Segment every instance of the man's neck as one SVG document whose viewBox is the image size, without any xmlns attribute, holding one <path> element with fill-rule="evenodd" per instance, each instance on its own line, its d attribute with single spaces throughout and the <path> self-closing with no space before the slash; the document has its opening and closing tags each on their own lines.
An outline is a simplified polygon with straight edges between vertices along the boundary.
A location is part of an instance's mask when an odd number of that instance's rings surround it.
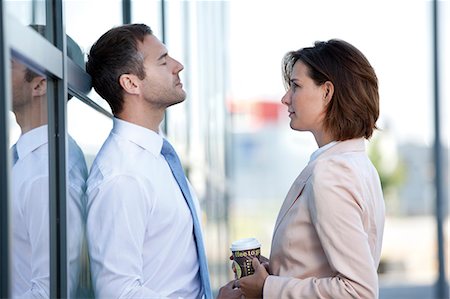
<svg viewBox="0 0 450 299">
<path fill-rule="evenodd" d="M 165 110 L 145 109 L 125 109 L 119 113 L 115 115 L 118 118 L 123 120 L 140 126 L 151 130 L 159 134 L 159 126 L 163 119 Z"/>
<path fill-rule="evenodd" d="M 48 123 L 47 107 L 38 106 L 38 107 L 24 106 L 13 110 L 16 117 L 16 120 L 21 129 L 23 135 L 24 134 L 35 128 L 39 127 Z"/>
</svg>

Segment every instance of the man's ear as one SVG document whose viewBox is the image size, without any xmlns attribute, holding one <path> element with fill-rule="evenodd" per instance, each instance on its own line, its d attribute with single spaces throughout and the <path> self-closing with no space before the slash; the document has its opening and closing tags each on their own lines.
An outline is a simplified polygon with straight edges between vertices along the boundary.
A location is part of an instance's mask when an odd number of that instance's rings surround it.
<svg viewBox="0 0 450 299">
<path fill-rule="evenodd" d="M 37 77 L 33 78 L 31 82 L 32 86 L 32 96 L 35 97 L 45 96 L 47 92 L 47 82 L 45 77 L 41 76 L 35 76 Z"/>
<path fill-rule="evenodd" d="M 130 94 L 138 94 L 140 91 L 140 81 L 137 76 L 130 74 L 122 74 L 119 78 L 119 83 L 125 91 L 126 92 Z"/>
<path fill-rule="evenodd" d="M 324 97 L 325 104 L 328 104 L 332 98 L 334 93 L 334 86 L 332 82 L 331 81 L 327 81 L 322 85 L 323 87 Z"/>
</svg>

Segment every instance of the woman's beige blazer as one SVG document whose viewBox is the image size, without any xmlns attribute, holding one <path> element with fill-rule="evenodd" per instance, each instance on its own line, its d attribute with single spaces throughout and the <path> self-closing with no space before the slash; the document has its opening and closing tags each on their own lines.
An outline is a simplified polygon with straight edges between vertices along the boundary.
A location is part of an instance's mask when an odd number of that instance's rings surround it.
<svg viewBox="0 0 450 299">
<path fill-rule="evenodd" d="M 378 298 L 378 284 L 377 269 L 380 260 L 385 214 L 385 208 L 381 186 L 378 174 L 365 152 L 365 139 L 353 139 L 337 143 L 319 155 L 315 160 L 311 161 L 294 182 L 280 210 L 274 229 L 270 258 L 270 275 L 265 281 L 263 294 L 264 298 L 303 298 L 307 299 L 320 298 Z"/>
</svg>

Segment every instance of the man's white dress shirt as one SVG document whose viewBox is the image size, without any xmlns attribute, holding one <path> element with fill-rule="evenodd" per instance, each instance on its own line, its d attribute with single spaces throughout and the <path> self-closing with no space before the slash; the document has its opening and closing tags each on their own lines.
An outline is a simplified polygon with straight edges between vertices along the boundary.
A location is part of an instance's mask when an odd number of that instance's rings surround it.
<svg viewBox="0 0 450 299">
<path fill-rule="evenodd" d="M 97 298 L 199 298 L 201 286 L 197 253 L 193 232 L 193 222 L 189 208 L 167 162 L 161 154 L 163 140 L 160 135 L 148 129 L 115 118 L 113 129 L 95 159 L 89 176 L 87 192 L 88 202 L 87 233 L 93 283 Z M 196 208 L 199 212 L 199 204 L 190 185 Z"/>
<path fill-rule="evenodd" d="M 47 125 L 45 125 L 31 130 L 20 137 L 16 144 L 18 159 L 12 170 L 12 228 L 13 232 L 12 247 L 12 298 L 49 298 L 49 200 L 49 177 Z M 73 139 L 69 137 L 68 146 L 68 197 L 67 201 L 68 209 L 68 249 L 69 271 L 69 290 L 72 294 L 78 283 L 80 260 L 80 254 L 84 231 L 85 189 L 85 185 L 88 173 L 83 153 Z"/>
</svg>

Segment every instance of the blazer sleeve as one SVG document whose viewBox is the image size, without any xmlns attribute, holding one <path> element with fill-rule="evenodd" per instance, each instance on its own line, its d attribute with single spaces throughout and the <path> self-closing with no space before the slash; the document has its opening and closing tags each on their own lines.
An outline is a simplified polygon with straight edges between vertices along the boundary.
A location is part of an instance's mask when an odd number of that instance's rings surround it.
<svg viewBox="0 0 450 299">
<path fill-rule="evenodd" d="M 378 287 L 377 266 L 372 255 L 367 232 L 369 222 L 366 200 L 368 195 L 364 177 L 361 173 L 361 165 L 357 166 L 342 158 L 336 158 L 318 161 L 310 180 L 310 188 L 305 188 L 311 219 L 333 274 L 329 277 L 311 277 L 304 279 L 288 277 L 269 276 L 266 280 L 264 287 L 264 298 L 270 298 L 274 296 L 280 298 L 378 298 Z"/>
</svg>

